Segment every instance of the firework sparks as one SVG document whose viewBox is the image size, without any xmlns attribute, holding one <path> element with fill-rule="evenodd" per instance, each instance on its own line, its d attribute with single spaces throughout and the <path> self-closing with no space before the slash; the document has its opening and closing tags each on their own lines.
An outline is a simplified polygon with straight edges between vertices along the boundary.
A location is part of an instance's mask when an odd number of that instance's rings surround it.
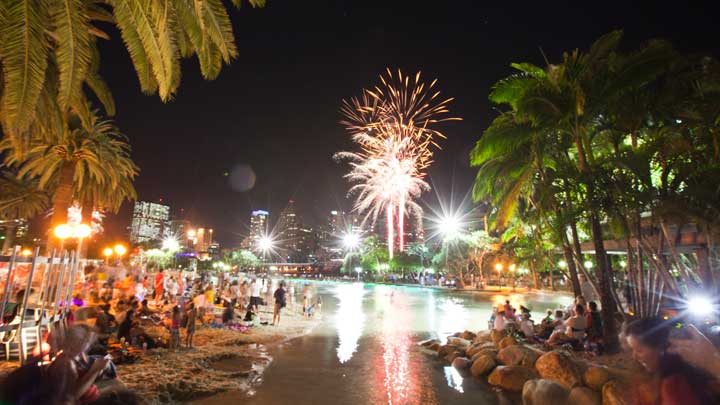
<svg viewBox="0 0 720 405">
<path fill-rule="evenodd" d="M 393 256 L 396 229 L 399 251 L 404 249 L 404 222 L 406 214 L 420 220 L 423 210 L 414 200 L 430 188 L 425 179 L 425 170 L 432 162 L 433 148 L 439 148 L 434 139 L 446 137 L 432 126 L 443 121 L 460 120 L 446 116 L 449 112 L 447 106 L 453 99 L 440 99 L 440 92 L 434 89 L 436 81 L 432 81 L 429 85 L 421 81 L 421 76 L 419 72 L 413 77 L 404 75 L 399 70 L 396 75 L 389 69 L 380 78 L 380 84 L 372 89 L 366 89 L 360 97 L 343 102 L 341 110 L 346 119 L 341 122 L 351 134 L 353 140 L 361 149 L 356 152 L 340 152 L 335 155 L 337 159 L 349 161 L 351 170 L 345 177 L 354 183 L 349 193 L 356 195 L 354 210 L 365 214 L 365 221 L 371 220 L 373 224 L 384 211 L 387 221 L 389 256 Z"/>
</svg>

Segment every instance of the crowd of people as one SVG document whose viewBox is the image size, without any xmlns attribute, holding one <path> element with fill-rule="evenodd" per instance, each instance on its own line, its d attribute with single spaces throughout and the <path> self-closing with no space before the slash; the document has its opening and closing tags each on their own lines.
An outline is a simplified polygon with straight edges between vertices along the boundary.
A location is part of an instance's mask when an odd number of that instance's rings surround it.
<svg viewBox="0 0 720 405">
<path fill-rule="evenodd" d="M 94 402 L 105 394 L 98 384 L 102 379 L 111 379 L 117 383 L 116 363 L 141 356 L 147 350 L 162 346 L 172 350 L 191 350 L 196 329 L 205 327 L 233 329 L 242 332 L 261 325 L 276 326 L 280 324 L 283 311 L 287 308 L 299 312 L 301 303 L 303 316 L 309 318 L 318 314 L 322 300 L 313 298 L 313 287 L 270 278 L 220 274 L 216 277 L 192 272 L 160 270 L 152 275 L 139 268 L 87 266 L 77 279 L 68 317 L 52 327 L 41 339 L 44 344 L 38 346 L 30 359 L 3 381 L 0 400 L 10 403 L 38 403 L 57 404 Z M 296 301 L 296 288 L 302 295 L 302 299 Z M 33 387 L 33 380 L 36 385 L 39 380 L 45 388 Z M 115 398 L 119 395 L 116 389 L 111 393 Z"/>
<path fill-rule="evenodd" d="M 548 309 L 544 318 L 536 326 L 529 309 L 521 305 L 519 314 L 508 299 L 504 305 L 494 307 L 489 323 L 489 329 L 500 331 L 506 331 L 511 334 L 516 333 L 531 342 L 544 344 L 548 346 L 558 346 L 569 345 L 576 350 L 580 348 L 598 353 L 602 352 L 602 320 L 596 301 L 586 302 L 584 296 L 578 296 L 571 305 L 565 308 L 553 310 Z"/>
</svg>

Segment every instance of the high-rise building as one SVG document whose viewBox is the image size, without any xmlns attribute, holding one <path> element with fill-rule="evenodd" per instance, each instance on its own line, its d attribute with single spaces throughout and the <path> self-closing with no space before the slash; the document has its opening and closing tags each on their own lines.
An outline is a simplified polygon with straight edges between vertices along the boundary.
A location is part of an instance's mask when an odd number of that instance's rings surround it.
<svg viewBox="0 0 720 405">
<path fill-rule="evenodd" d="M 255 210 L 251 212 L 250 223 L 250 234 L 242 241 L 241 248 L 246 249 L 254 250 L 258 247 L 260 239 L 268 234 L 268 230 L 269 212 L 264 210 Z"/>
<path fill-rule="evenodd" d="M 134 205 L 133 214 L 130 230 L 130 239 L 132 243 L 141 243 L 161 240 L 166 230 L 169 229 L 169 219 L 170 207 L 166 205 L 144 201 L 136 201 Z"/>
<path fill-rule="evenodd" d="M 277 239 L 278 239 L 277 246 L 279 253 L 289 262 L 295 262 L 299 260 L 301 243 L 301 229 L 295 209 L 293 200 L 289 200 L 288 204 L 279 216 L 276 228 L 278 234 Z"/>
</svg>

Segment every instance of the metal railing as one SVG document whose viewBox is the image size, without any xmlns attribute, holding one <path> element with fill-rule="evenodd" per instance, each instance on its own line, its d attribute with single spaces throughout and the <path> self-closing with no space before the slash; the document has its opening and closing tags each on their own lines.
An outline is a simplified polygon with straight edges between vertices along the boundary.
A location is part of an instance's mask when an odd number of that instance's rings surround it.
<svg viewBox="0 0 720 405">
<path fill-rule="evenodd" d="M 21 364 L 28 358 L 28 337 L 35 337 L 34 345 L 40 347 L 44 331 L 48 331 L 65 324 L 71 308 L 72 294 L 78 271 L 78 257 L 75 251 L 53 252 L 49 258 L 40 256 L 38 247 L 31 256 L 20 256 L 20 247 L 16 246 L 10 256 L 0 256 L 0 284 L 2 291 L 0 329 L 0 342 L 5 345 L 5 356 L 8 361 L 10 357 L 10 345 L 17 344 L 18 357 Z"/>
</svg>

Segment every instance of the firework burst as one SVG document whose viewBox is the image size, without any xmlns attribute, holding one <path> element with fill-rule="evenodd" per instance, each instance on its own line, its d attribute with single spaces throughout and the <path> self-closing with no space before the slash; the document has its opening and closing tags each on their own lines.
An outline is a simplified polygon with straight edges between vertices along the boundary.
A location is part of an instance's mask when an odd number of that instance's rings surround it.
<svg viewBox="0 0 720 405">
<path fill-rule="evenodd" d="M 448 105 L 453 99 L 440 99 L 440 92 L 434 89 L 436 79 L 429 84 L 422 82 L 420 71 L 413 77 L 387 69 L 386 73 L 380 76 L 380 84 L 372 89 L 365 89 L 361 96 L 342 103 L 341 111 L 346 119 L 340 122 L 346 127 L 360 150 L 352 152 L 340 152 L 335 155 L 336 159 L 349 161 L 351 170 L 345 177 L 353 183 L 349 193 L 355 196 L 354 210 L 365 214 L 365 221 L 371 220 L 373 224 L 384 211 L 387 221 L 389 255 L 393 256 L 396 228 L 399 251 L 404 249 L 404 221 L 406 215 L 414 216 L 417 220 L 421 220 L 422 208 L 413 200 L 430 188 L 425 179 L 425 170 L 432 162 L 433 148 L 439 148 L 434 139 L 446 137 L 438 130 L 433 128 L 434 124 L 459 118 L 448 117 Z"/>
</svg>

